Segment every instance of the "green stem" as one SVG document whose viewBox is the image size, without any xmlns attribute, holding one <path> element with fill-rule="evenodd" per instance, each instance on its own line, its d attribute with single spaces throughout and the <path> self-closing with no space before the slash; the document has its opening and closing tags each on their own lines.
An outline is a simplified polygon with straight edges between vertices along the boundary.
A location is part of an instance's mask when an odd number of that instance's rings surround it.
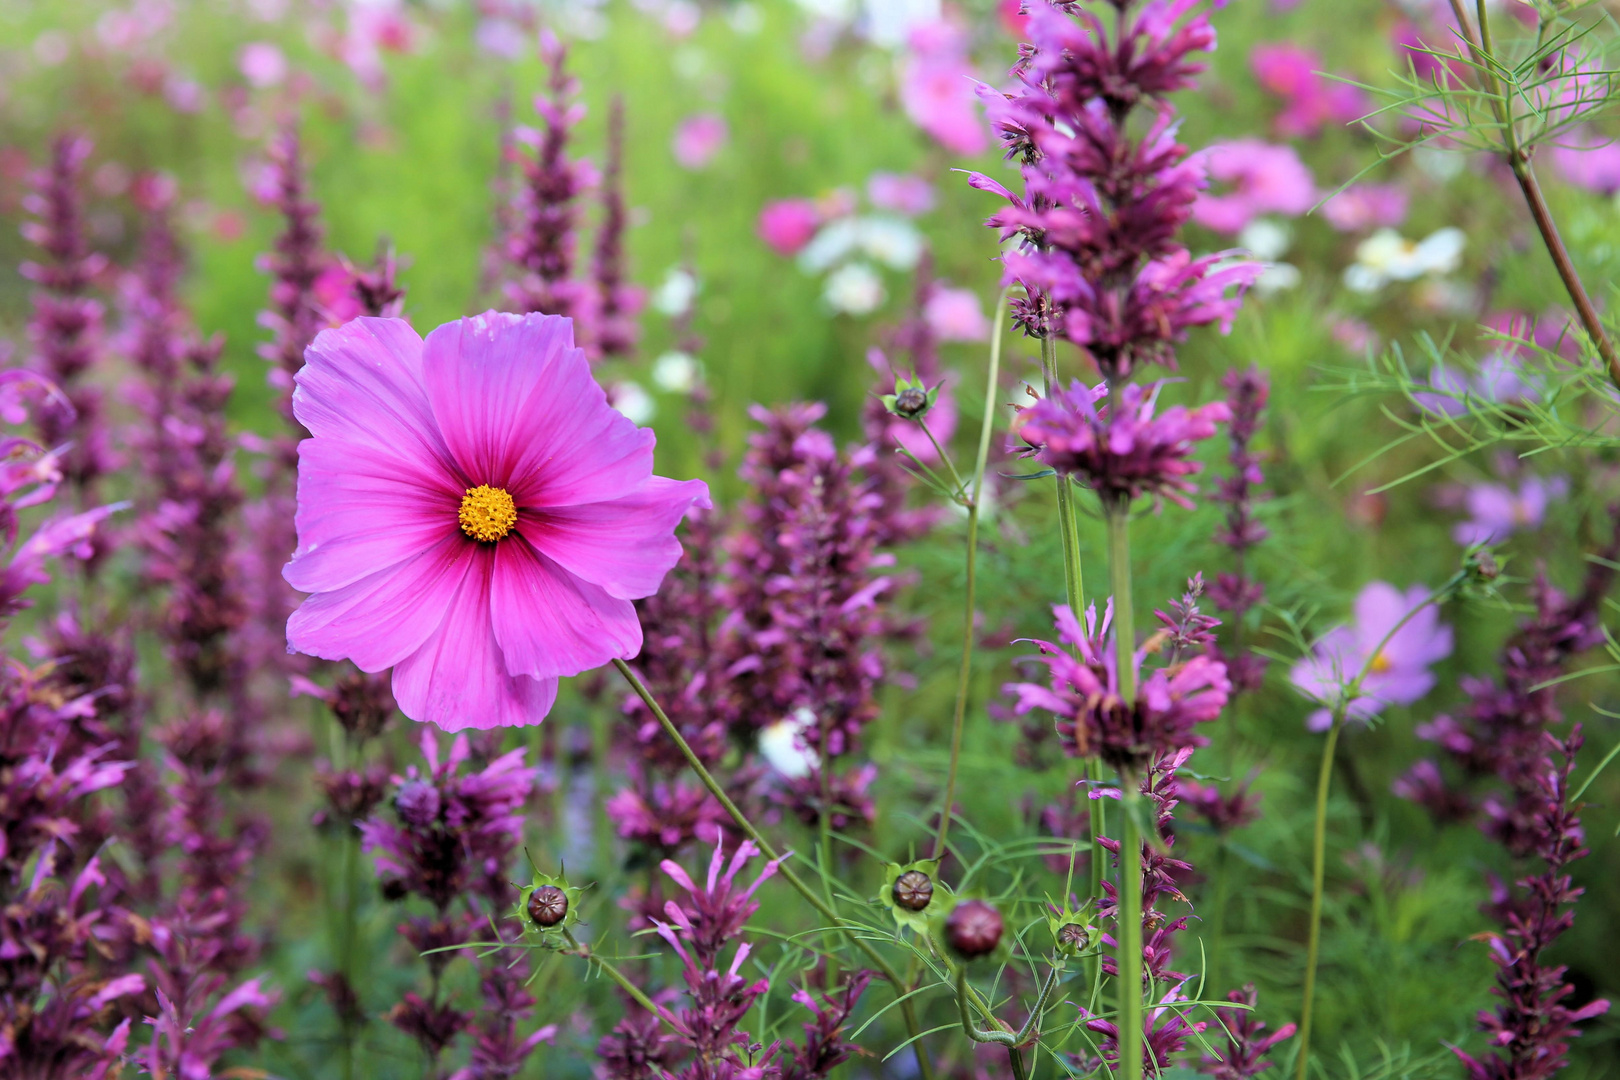
<svg viewBox="0 0 1620 1080">
<path fill-rule="evenodd" d="M 644 991 L 620 972 L 612 963 L 596 954 L 587 946 L 580 944 L 569 930 L 564 929 L 564 935 L 571 946 L 570 953 L 596 966 L 607 975 L 641 1007 L 653 1016 L 663 1020 L 663 1015 L 658 1008 L 646 995 Z"/>
<path fill-rule="evenodd" d="M 1142 837 L 1131 804 L 1139 798 L 1140 778 L 1128 770 L 1121 770 L 1119 777 L 1121 787 L 1120 912 L 1117 929 L 1120 1015 L 1119 1032 L 1120 1074 L 1124 1080 L 1142 1080 L 1145 1035 L 1142 1020 L 1142 878 L 1141 861 Z M 1129 536 L 1129 504 L 1126 499 L 1104 503 L 1113 604 L 1117 693 L 1123 702 L 1135 701 L 1134 635 Z M 1117 410 L 1117 392 L 1111 391 Z"/>
<path fill-rule="evenodd" d="M 674 743 L 698 779 L 766 858 L 777 863 L 779 875 L 851 943 L 865 954 L 901 1000 L 900 1005 L 922 1080 L 933 1080 L 932 1064 L 921 1041 L 922 1032 L 912 1000 L 906 996 L 908 988 L 894 968 L 876 947 L 847 922 L 792 869 L 734 803 L 708 770 L 644 684 L 622 659 L 614 658 L 613 664 L 648 708 Z"/>
<path fill-rule="evenodd" d="M 962 650 L 953 720 L 950 757 L 939 827 L 932 851 L 932 859 L 944 858 L 953 810 L 962 744 L 975 638 L 976 576 L 976 561 L 979 514 L 994 418 L 994 405 L 999 385 L 999 369 L 1004 316 L 1008 299 L 1008 290 L 1004 289 L 998 299 L 989 359 L 985 401 L 971 492 L 967 508 L 968 516 L 965 567 L 966 575 Z"/>
</svg>

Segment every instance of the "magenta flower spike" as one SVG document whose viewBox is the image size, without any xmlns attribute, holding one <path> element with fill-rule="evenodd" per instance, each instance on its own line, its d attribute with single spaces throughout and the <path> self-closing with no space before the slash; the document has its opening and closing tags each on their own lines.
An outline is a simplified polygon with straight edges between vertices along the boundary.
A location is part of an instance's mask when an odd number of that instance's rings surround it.
<svg viewBox="0 0 1620 1080">
<path fill-rule="evenodd" d="M 402 713 L 450 730 L 533 724 L 545 718 L 561 678 L 639 653 L 643 636 L 631 601 L 653 594 L 682 551 L 673 530 L 694 505 L 709 506 L 707 486 L 698 480 L 679 482 L 652 475 L 654 436 L 610 408 L 565 317 L 488 313 L 441 326 L 422 340 L 404 320 L 364 318 L 322 333 L 310 347 L 293 402 L 297 416 L 313 435 L 299 446 L 298 547 L 284 574 L 293 587 L 311 594 L 288 621 L 288 649 L 328 659 L 349 659 L 368 672 L 394 666 L 393 689 Z"/>
</svg>

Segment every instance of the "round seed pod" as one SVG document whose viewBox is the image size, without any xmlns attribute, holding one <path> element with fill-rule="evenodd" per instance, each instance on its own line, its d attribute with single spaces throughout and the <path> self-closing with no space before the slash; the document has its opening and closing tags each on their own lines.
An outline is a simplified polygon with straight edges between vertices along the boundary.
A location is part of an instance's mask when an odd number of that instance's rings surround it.
<svg viewBox="0 0 1620 1080">
<path fill-rule="evenodd" d="M 965 959 L 973 959 L 987 955 L 997 948 L 1003 933 L 1003 918 L 995 907 L 981 900 L 966 900 L 957 904 L 945 921 L 944 934 L 946 942 L 952 950 Z"/>
<path fill-rule="evenodd" d="M 567 915 L 569 904 L 568 898 L 564 890 L 553 885 L 544 885 L 534 889 L 530 895 L 527 906 L 527 914 L 536 925 L 544 929 L 548 929 L 559 925 Z"/>
<path fill-rule="evenodd" d="M 920 870 L 909 870 L 899 876 L 892 887 L 892 894 L 895 904 L 908 911 L 918 912 L 928 908 L 934 894 L 934 883 L 928 874 Z"/>
<path fill-rule="evenodd" d="M 910 419 L 918 417 L 928 409 L 929 404 L 927 391 L 917 387 L 910 387 L 899 392 L 895 398 L 894 411 L 902 417 Z"/>
</svg>

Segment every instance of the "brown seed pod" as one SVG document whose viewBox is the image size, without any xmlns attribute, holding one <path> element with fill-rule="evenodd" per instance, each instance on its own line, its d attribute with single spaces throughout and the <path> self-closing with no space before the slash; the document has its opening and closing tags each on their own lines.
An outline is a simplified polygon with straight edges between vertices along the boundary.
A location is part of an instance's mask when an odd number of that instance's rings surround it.
<svg viewBox="0 0 1620 1080">
<path fill-rule="evenodd" d="M 1078 950 L 1086 948 L 1089 937 L 1088 929 L 1084 925 L 1076 923 L 1068 923 L 1060 927 L 1056 936 L 1060 945 Z"/>
<path fill-rule="evenodd" d="M 553 885 L 543 885 L 533 890 L 527 903 L 527 912 L 532 921 L 541 928 L 548 929 L 559 925 L 567 915 L 569 903 L 568 898 L 563 889 Z"/>
<path fill-rule="evenodd" d="M 919 416 L 927 410 L 929 404 L 927 392 L 921 388 L 910 387 L 901 391 L 896 395 L 894 409 L 897 414 L 906 418 L 914 418 Z"/>
<path fill-rule="evenodd" d="M 892 887 L 892 896 L 898 906 L 908 911 L 917 912 L 927 909 L 934 895 L 934 883 L 928 874 L 920 870 L 909 870 L 899 876 Z"/>
<path fill-rule="evenodd" d="M 968 959 L 984 956 L 995 950 L 1003 934 L 1003 920 L 998 910 L 988 903 L 980 900 L 967 900 L 958 904 L 947 918 L 944 927 L 946 943 L 959 955 Z"/>
</svg>

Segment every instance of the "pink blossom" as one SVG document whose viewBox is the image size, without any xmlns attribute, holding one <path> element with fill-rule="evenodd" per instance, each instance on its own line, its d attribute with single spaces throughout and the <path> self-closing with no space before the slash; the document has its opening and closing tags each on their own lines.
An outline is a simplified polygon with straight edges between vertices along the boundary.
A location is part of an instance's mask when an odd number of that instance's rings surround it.
<svg viewBox="0 0 1620 1080">
<path fill-rule="evenodd" d="M 928 135 L 948 150 L 958 154 L 977 155 L 989 146 L 988 133 L 979 111 L 973 72 L 967 53 L 966 34 L 957 26 L 942 20 L 913 27 L 900 78 L 900 98 L 907 115 Z"/>
<path fill-rule="evenodd" d="M 942 341 L 976 342 L 985 340 L 989 333 L 989 325 L 983 313 L 977 293 L 970 289 L 940 287 L 933 290 L 925 304 L 923 313 L 930 330 L 936 338 Z"/>
<path fill-rule="evenodd" d="M 1559 175 L 1567 182 L 1579 187 L 1605 195 L 1611 195 L 1620 190 L 1620 143 L 1599 136 L 1587 129 L 1581 128 L 1567 134 L 1546 151 Z"/>
<path fill-rule="evenodd" d="M 1516 490 L 1504 484 L 1483 483 L 1469 486 L 1464 495 L 1464 506 L 1471 517 L 1453 528 L 1453 537 L 1459 544 L 1468 545 L 1502 542 L 1519 529 L 1534 529 L 1540 525 L 1550 502 L 1563 498 L 1569 486 L 1562 476 L 1547 478 L 1531 475 Z"/>
<path fill-rule="evenodd" d="M 653 594 L 682 551 L 673 530 L 692 505 L 709 505 L 702 481 L 677 482 L 652 475 L 653 435 L 611 409 L 564 317 L 489 313 L 440 326 L 423 341 L 404 320 L 363 317 L 317 336 L 297 377 L 294 412 L 311 436 L 299 446 L 298 546 L 284 576 L 308 597 L 287 623 L 289 649 L 329 659 L 348 658 L 366 672 L 393 667 L 393 691 L 402 712 L 449 730 L 534 724 L 547 715 L 561 678 L 640 652 L 641 634 L 632 601 Z"/>
<path fill-rule="evenodd" d="M 795 255 L 806 246 L 815 235 L 822 221 L 822 215 L 815 202 L 807 199 L 784 199 L 767 203 L 760 213 L 756 232 L 765 243 L 778 253 L 785 256 Z"/>
<path fill-rule="evenodd" d="M 1211 145 L 1202 155 L 1211 179 L 1232 186 L 1225 195 L 1200 192 L 1192 209 L 1193 220 L 1214 231 L 1235 234 L 1257 216 L 1268 214 L 1298 215 L 1308 210 L 1317 196 L 1310 172 L 1291 147 L 1266 143 L 1255 138 Z"/>
<path fill-rule="evenodd" d="M 1355 184 L 1329 199 L 1321 208 L 1323 216 L 1334 229 L 1343 232 L 1355 232 L 1378 228 L 1399 226 L 1406 218 L 1408 206 L 1408 193 L 1401 185 Z"/>
<path fill-rule="evenodd" d="M 281 49 L 272 43 L 254 42 L 243 46 L 238 57 L 238 66 L 241 73 L 250 85 L 256 88 L 267 88 L 280 84 L 288 75 L 288 63 Z"/>
<path fill-rule="evenodd" d="M 1364 115 L 1369 108 L 1365 95 L 1358 87 L 1321 75 L 1322 59 L 1314 52 L 1289 43 L 1256 45 L 1250 54 L 1251 68 L 1263 88 L 1283 100 L 1285 107 L 1274 123 L 1279 134 L 1294 137 L 1314 137 L 1329 123 L 1344 124 Z"/>
<path fill-rule="evenodd" d="M 875 208 L 889 210 L 909 216 L 918 216 L 926 213 L 934 207 L 935 197 L 932 185 L 925 179 L 917 175 L 877 172 L 868 179 L 867 196 Z"/>
<path fill-rule="evenodd" d="M 672 141 L 672 151 L 678 164 L 689 170 L 697 170 L 706 167 L 729 140 L 729 129 L 725 119 L 716 114 L 702 113 L 687 118 L 678 125 Z"/>
<path fill-rule="evenodd" d="M 1437 681 L 1429 667 L 1452 654 L 1452 630 L 1440 623 L 1437 608 L 1427 602 L 1431 590 L 1420 584 L 1403 591 L 1383 581 L 1368 583 L 1355 600 L 1352 623 L 1331 630 L 1319 640 L 1313 653 L 1295 664 L 1289 679 L 1301 692 L 1330 705 L 1365 666 L 1368 672 L 1360 687 L 1360 695 L 1348 705 L 1346 716 L 1365 722 L 1389 704 L 1412 704 L 1427 694 Z M 1306 724 L 1312 730 L 1325 730 L 1331 723 L 1331 712 L 1325 708 L 1312 713 Z M 1421 607 L 1392 637 L 1390 633 L 1411 612 Z"/>
</svg>

